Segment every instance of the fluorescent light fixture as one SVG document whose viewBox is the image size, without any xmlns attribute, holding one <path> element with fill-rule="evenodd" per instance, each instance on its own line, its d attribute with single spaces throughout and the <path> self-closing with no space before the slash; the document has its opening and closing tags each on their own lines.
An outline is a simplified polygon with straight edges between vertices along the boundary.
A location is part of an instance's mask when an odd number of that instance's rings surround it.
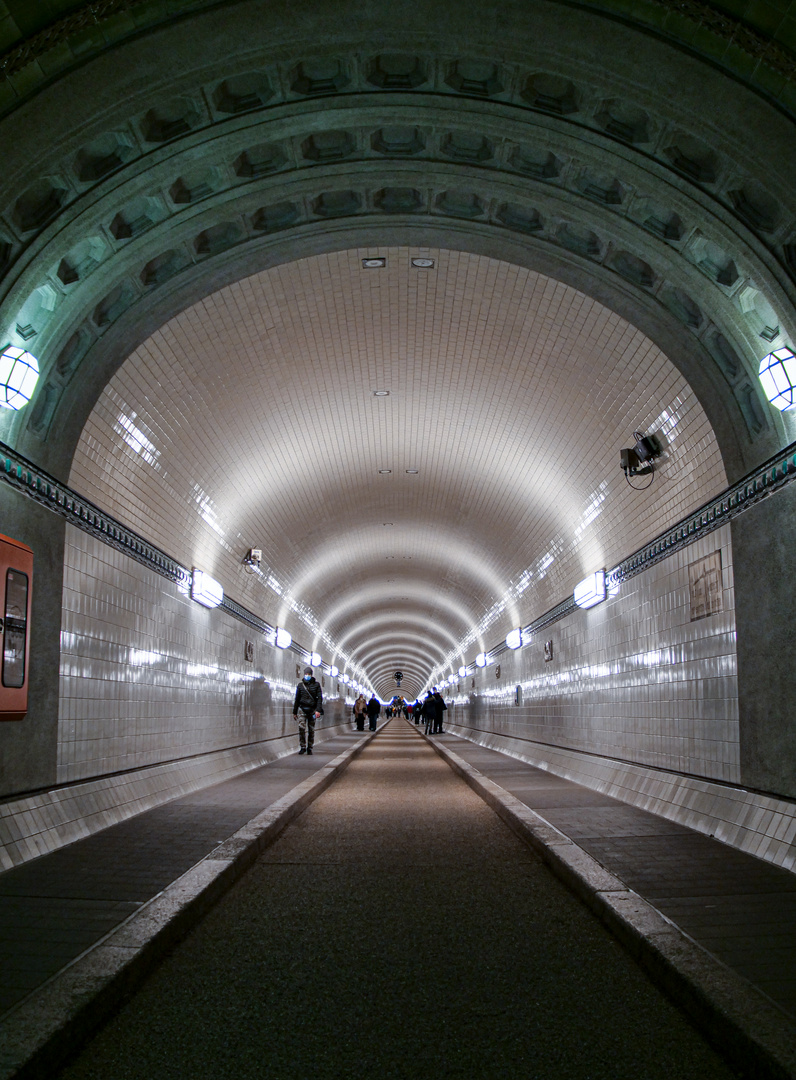
<svg viewBox="0 0 796 1080">
<path fill-rule="evenodd" d="M 339 674 L 339 670 L 337 666 L 333 665 L 330 668 L 330 676 L 335 679 Z"/>
<path fill-rule="evenodd" d="M 191 586 L 191 598 L 199 604 L 208 608 L 215 608 L 222 602 L 224 594 L 220 583 L 200 570 L 193 568 Z"/>
<path fill-rule="evenodd" d="M 385 397 L 390 396 L 391 391 L 381 389 L 373 391 L 373 396 L 380 397 Z"/>
<path fill-rule="evenodd" d="M 310 653 L 310 662 L 311 666 L 315 667 L 319 667 L 322 663 L 322 659 L 320 654 L 314 651 Z"/>
<path fill-rule="evenodd" d="M 345 684 L 347 685 L 351 682 L 350 677 L 346 674 L 341 675 L 341 681 Z"/>
<path fill-rule="evenodd" d="M 26 405 L 32 396 L 39 377 L 39 367 L 37 359 L 30 353 L 19 347 L 8 345 L 0 355 L 0 407 L 17 411 Z"/>
<path fill-rule="evenodd" d="M 292 637 L 289 632 L 282 628 L 277 628 L 276 635 L 276 644 L 278 648 L 285 649 L 289 648 L 292 643 Z"/>
<path fill-rule="evenodd" d="M 517 628 L 509 632 L 505 639 L 505 643 L 508 648 L 515 650 L 521 647 L 522 643 L 522 634 L 521 629 Z"/>
<path fill-rule="evenodd" d="M 415 475 L 419 474 L 419 470 L 416 468 L 409 468 L 405 470 L 407 475 Z"/>
<path fill-rule="evenodd" d="M 481 651 L 476 657 L 475 662 L 478 667 L 481 668 L 485 667 L 487 663 L 487 657 L 485 653 Z"/>
<path fill-rule="evenodd" d="M 388 469 L 386 468 L 384 469 L 380 469 L 378 470 L 379 474 L 383 475 L 387 475 L 392 473 L 392 469 Z"/>
<path fill-rule="evenodd" d="M 462 678 L 466 676 L 467 672 L 467 668 L 464 666 L 460 666 L 458 670 L 458 675 Z"/>
<path fill-rule="evenodd" d="M 575 588 L 573 595 L 575 603 L 582 608 L 589 608 L 606 600 L 605 571 L 599 570 L 582 580 Z"/>
<path fill-rule="evenodd" d="M 770 353 L 761 360 L 759 367 L 759 378 L 769 402 L 781 411 L 787 411 L 796 406 L 796 355 L 789 347 L 783 347 Z"/>
</svg>

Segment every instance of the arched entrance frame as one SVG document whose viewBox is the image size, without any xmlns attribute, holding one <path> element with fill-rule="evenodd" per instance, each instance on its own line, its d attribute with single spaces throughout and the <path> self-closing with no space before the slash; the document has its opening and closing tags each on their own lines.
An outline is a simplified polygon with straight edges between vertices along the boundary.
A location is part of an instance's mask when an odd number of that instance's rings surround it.
<svg viewBox="0 0 796 1080">
<path fill-rule="evenodd" d="M 7 273 L 1 287 L 0 325 L 6 339 L 36 351 L 44 367 L 40 387 L 28 411 L 0 420 L 0 436 L 63 476 L 85 418 L 109 377 L 135 346 L 168 318 L 226 283 L 273 265 L 319 252 L 377 245 L 441 246 L 485 254 L 551 275 L 582 290 L 634 323 L 664 350 L 693 386 L 717 434 L 730 479 L 790 440 L 789 424 L 764 403 L 755 375 L 759 356 L 796 336 L 791 127 L 784 117 L 747 89 L 661 42 L 587 12 L 549 6 L 531 13 L 508 7 L 501 27 L 441 8 L 396 29 L 386 12 L 313 10 L 312 26 L 298 33 L 289 15 L 252 21 L 258 5 L 245 3 L 160 28 L 73 71 L 3 121 L 4 144 L 11 147 L 0 189 Z"/>
</svg>

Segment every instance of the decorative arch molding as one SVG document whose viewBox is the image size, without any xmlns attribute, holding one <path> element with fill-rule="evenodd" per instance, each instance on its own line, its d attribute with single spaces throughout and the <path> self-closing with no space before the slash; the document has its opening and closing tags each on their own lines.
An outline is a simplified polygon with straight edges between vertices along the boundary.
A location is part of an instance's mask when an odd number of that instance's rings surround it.
<svg viewBox="0 0 796 1080">
<path fill-rule="evenodd" d="M 719 66 L 791 112 L 795 104 L 785 89 L 796 73 L 796 59 L 787 36 L 792 27 L 784 14 L 779 25 L 771 20 L 771 12 L 764 9 L 744 11 L 744 20 L 738 18 L 734 7 L 718 0 L 655 0 L 649 5 L 631 12 L 620 0 L 599 0 L 578 5 L 588 10 L 599 12 L 666 40 Z M 43 11 L 24 37 L 20 35 L 0 57 L 0 77 L 8 82 L 3 109 L 9 112 L 47 83 L 53 72 L 61 73 L 94 57 L 128 37 L 218 5 L 220 0 L 167 0 L 156 7 L 143 0 L 93 0 L 60 19 L 48 23 Z M 117 18 L 127 13 L 132 14 L 128 23 Z M 93 31 L 93 38 L 86 39 L 86 31 Z M 27 77 L 21 80 L 14 78 L 23 72 Z M 577 6 L 570 0 L 568 8 Z"/>
<path fill-rule="evenodd" d="M 252 273 L 304 257 L 348 249 L 405 246 L 417 248 L 441 247 L 499 259 L 544 274 L 582 291 L 634 324 L 661 348 L 684 375 L 699 398 L 717 436 L 729 479 L 739 476 L 781 444 L 748 366 L 739 361 L 740 353 L 728 344 L 726 376 L 706 345 L 653 298 L 623 281 L 606 280 L 594 267 L 571 252 L 551 251 L 473 223 L 431 223 L 423 228 L 413 221 L 391 221 L 385 226 L 364 219 L 337 224 L 334 229 L 309 227 L 283 235 L 262 250 L 247 252 L 247 259 L 218 256 L 212 266 L 192 267 L 143 303 L 123 312 L 99 339 L 91 340 L 72 371 L 67 364 L 46 366 L 41 388 L 29 412 L 0 418 L 0 422 L 14 424 L 2 437 L 55 474 L 65 476 L 88 415 L 110 378 L 138 345 L 170 319 L 205 296 Z M 753 443 L 740 401 L 727 389 L 727 375 L 743 391 L 746 409 L 755 417 L 768 417 L 765 436 Z M 66 340 L 64 350 L 74 341 L 84 343 L 89 336 L 83 321 Z"/>
<path fill-rule="evenodd" d="M 774 112 L 715 72 L 627 29 L 614 30 L 598 67 L 587 32 L 604 21 L 581 10 L 567 44 L 497 43 L 495 29 L 475 34 L 471 53 L 431 46 L 430 36 L 389 28 L 389 49 L 352 51 L 343 31 L 321 57 L 294 40 L 290 50 L 254 39 L 245 56 L 224 56 L 233 32 L 209 40 L 214 24 L 209 12 L 190 21 L 195 40 L 189 62 L 172 26 L 118 50 L 65 77 L 76 93 L 65 131 L 24 133 L 48 94 L 5 121 L 12 151 L 0 193 L 0 333 L 37 353 L 44 368 L 40 387 L 28 413 L 0 421 L 2 435 L 51 468 L 68 460 L 83 419 L 113 369 L 162 321 L 229 281 L 303 255 L 373 244 L 434 245 L 487 253 L 570 283 L 629 319 L 665 350 L 695 388 L 719 437 L 729 475 L 736 475 L 783 443 L 782 421 L 766 406 L 755 377 L 758 356 L 796 335 L 796 201 L 788 178 L 793 132 Z M 620 55 L 632 39 L 650 59 L 666 56 L 668 86 L 638 83 L 639 62 Z M 119 105 L 96 115 L 95 83 L 118 78 Z M 132 88 L 124 60 L 153 66 L 152 44 L 161 46 L 153 88 L 143 89 L 146 65 Z M 698 122 L 693 114 L 696 86 L 674 101 L 667 92 L 681 76 L 709 94 Z M 533 25 L 551 33 L 562 9 L 545 6 Z M 743 124 L 733 117 L 728 98 L 744 109 Z M 224 5 L 233 20 L 251 5 Z M 512 9 L 511 16 L 527 33 L 532 24 Z M 719 108 L 708 92 L 725 92 Z"/>
</svg>

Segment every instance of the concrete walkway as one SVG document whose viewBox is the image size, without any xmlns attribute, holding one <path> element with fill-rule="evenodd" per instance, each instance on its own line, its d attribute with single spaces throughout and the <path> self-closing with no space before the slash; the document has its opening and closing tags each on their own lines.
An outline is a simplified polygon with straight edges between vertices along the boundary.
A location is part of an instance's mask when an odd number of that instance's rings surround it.
<svg viewBox="0 0 796 1080">
<path fill-rule="evenodd" d="M 217 845 L 344 750 L 363 738 L 354 733 L 319 744 L 311 757 L 292 755 L 236 778 L 173 801 L 0 875 L 0 1015 L 96 942 L 200 860 Z"/>
<path fill-rule="evenodd" d="M 555 882 L 547 901 L 549 875 L 536 856 L 512 837 L 478 799 L 478 833 L 461 799 L 475 799 L 410 724 L 394 720 L 356 761 L 369 738 L 352 733 L 319 745 L 313 758 L 293 756 L 177 801 L 0 876 L 0 960 L 7 1011 L 0 1019 L 0 1078 L 54 1077 L 57 1063 L 126 998 L 178 939 L 188 932 L 260 855 L 252 880 L 263 882 L 262 866 L 304 866 L 294 897 L 283 891 L 257 926 L 292 928 L 249 978 L 268 987 L 294 970 L 304 973 L 282 990 L 293 1011 L 285 1029 L 289 1036 L 268 1075 L 292 1077 L 295 1026 L 314 1044 L 303 1018 L 309 985 L 324 1002 L 348 1002 L 366 1032 L 383 1013 L 384 995 L 413 1034 L 391 1035 L 393 1051 L 361 1060 L 388 1076 L 511 1075 L 515 1056 L 522 1076 L 621 1077 L 583 1054 L 577 1021 L 597 1007 L 581 997 L 605 994 L 599 969 L 580 969 L 597 946 L 581 935 L 595 919 Z M 704 1002 L 712 996 L 733 999 L 743 1027 L 762 1032 L 763 1057 L 747 1059 L 748 1031 L 731 1073 L 702 1056 L 693 1071 L 674 1066 L 665 1045 L 655 1051 L 664 1067 L 660 1073 L 631 1055 L 623 1066 L 635 1078 L 745 1075 L 757 1078 L 796 1076 L 796 1027 L 791 1023 L 793 963 L 778 950 L 791 947 L 796 877 L 711 840 L 449 734 L 430 742 L 521 833 L 596 912 L 607 894 L 619 914 L 619 934 L 640 962 L 665 939 L 676 948 L 675 967 L 685 971 L 688 1009 L 720 1045 L 735 1044 Z M 649 900 L 725 960 L 760 982 L 779 1005 L 741 993 L 721 977 L 706 979 L 687 939 L 637 897 L 623 935 L 629 886 Z M 548 942 L 547 917 L 526 904 L 535 898 L 556 912 L 573 903 L 582 915 L 566 915 L 571 954 L 527 952 L 536 940 Z M 188 1013 L 225 1015 L 237 1053 L 245 1056 L 220 982 L 217 1002 L 185 1001 Z M 578 1012 L 551 1016 L 537 979 L 557 972 L 558 989 L 543 985 L 555 1003 L 577 990 Z M 419 1016 L 447 1055 L 425 1057 L 429 1074 L 407 1063 L 426 1036 L 416 1030 Z M 190 1067 L 185 1063 L 128 1075 L 222 1077 L 225 1072 Z M 495 1039 L 483 1043 L 479 1028 L 490 1029 L 507 1025 L 497 1073 L 486 1071 Z M 631 963 L 642 983 L 613 1005 L 624 1023 L 650 985 Z M 393 958 L 406 952 L 404 973 L 394 965 L 371 986 L 369 970 L 383 952 Z M 531 1045 L 520 1032 L 539 1014 L 556 1033 L 557 1052 L 537 1028 Z M 353 1000 L 335 975 L 326 988 L 318 974 L 338 967 L 364 989 Z M 613 1030 L 602 1014 L 588 1037 L 614 1068 L 614 1044 L 608 1052 L 599 1033 Z M 322 1072 L 320 1043 L 313 1054 L 295 1057 L 303 1069 L 331 1076 L 371 1073 Z M 457 1008 L 456 1039 L 472 1047 L 473 1058 L 463 1065 L 447 1038 Z M 124 1080 L 119 1061 L 82 1075 Z M 367 963 L 342 911 L 368 939 Z M 554 1051 L 580 1063 L 553 1071 Z M 446 975 L 447 950 L 455 946 L 455 977 Z M 347 1031 L 350 1046 L 363 1053 L 358 1028 Z M 329 877 L 330 892 L 315 893 L 311 882 Z M 267 847 L 294 818 L 296 823 L 273 848 Z M 334 785 L 310 811 L 305 808 L 335 779 Z M 280 846 L 302 836 L 308 849 Z M 679 1000 L 683 981 L 668 986 Z M 243 1068 L 228 1075 L 264 1075 Z M 203 988 L 207 973 L 191 976 Z M 336 807 L 328 821 L 320 808 Z M 416 968 L 427 952 L 430 966 Z"/>
<path fill-rule="evenodd" d="M 796 875 L 702 834 L 453 735 L 434 736 L 432 741 L 450 750 L 539 814 L 655 907 L 713 955 L 760 989 L 796 1021 Z"/>
<path fill-rule="evenodd" d="M 158 959 L 223 893 L 267 842 L 331 782 L 373 735 L 353 732 L 316 744 L 313 756 L 292 755 L 166 804 L 0 875 L 0 1080 L 13 1077 L 52 1077 L 56 1064 L 106 1017 Z"/>
<path fill-rule="evenodd" d="M 729 1080 L 734 1074 L 649 981 L 614 938 L 407 724 L 394 720 L 334 783 L 284 832 L 81 1055 L 60 1074 L 61 1080 L 151 1080 L 162 1077 L 248 1080 L 252 1078 L 422 1078 L 572 1080 Z"/>
</svg>

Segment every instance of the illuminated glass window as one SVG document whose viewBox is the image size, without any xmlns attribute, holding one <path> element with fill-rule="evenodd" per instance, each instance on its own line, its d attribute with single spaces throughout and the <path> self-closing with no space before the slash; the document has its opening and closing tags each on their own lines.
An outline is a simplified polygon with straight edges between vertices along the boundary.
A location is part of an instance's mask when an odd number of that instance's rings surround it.
<svg viewBox="0 0 796 1080">
<path fill-rule="evenodd" d="M 761 360 L 759 368 L 759 377 L 765 393 L 771 404 L 781 411 L 789 410 L 796 405 L 796 356 L 790 348 L 784 347 L 771 352 Z"/>
<path fill-rule="evenodd" d="M 39 367 L 37 359 L 31 354 L 23 349 L 8 345 L 0 355 L 0 407 L 15 410 L 19 410 L 27 404 L 32 396 L 39 377 Z"/>
</svg>

